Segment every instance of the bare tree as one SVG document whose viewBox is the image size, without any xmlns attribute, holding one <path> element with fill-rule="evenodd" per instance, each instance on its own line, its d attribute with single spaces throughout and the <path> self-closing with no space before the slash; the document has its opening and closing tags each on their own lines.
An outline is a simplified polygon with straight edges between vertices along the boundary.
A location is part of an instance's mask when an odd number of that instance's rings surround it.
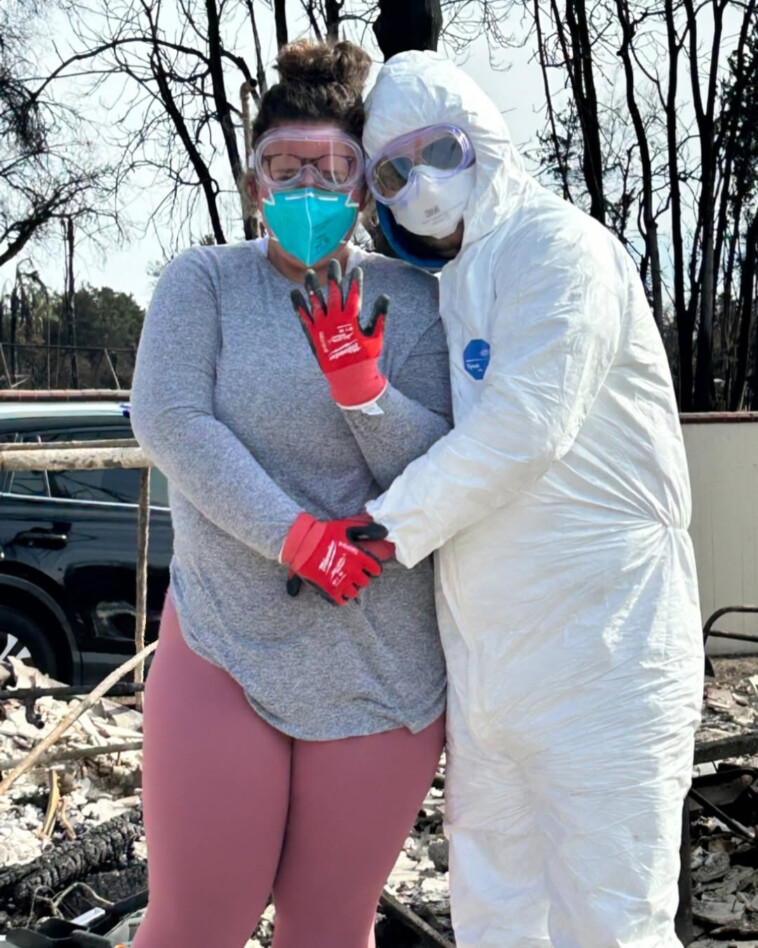
<svg viewBox="0 0 758 948">
<path fill-rule="evenodd" d="M 636 257 L 658 326 L 663 331 L 667 309 L 673 316 L 677 345 L 675 371 L 681 408 L 701 410 L 743 403 L 751 331 L 744 321 L 753 310 L 744 293 L 751 270 L 751 209 L 737 166 L 738 143 L 756 123 L 746 120 L 756 93 L 750 86 L 748 46 L 756 26 L 756 0 L 664 0 L 658 7 L 645 0 L 603 0 L 590 5 L 584 0 L 503 0 L 499 7 L 505 23 L 525 24 L 520 32 L 492 31 L 490 39 L 506 50 L 517 44 L 529 44 L 542 71 L 545 100 L 545 129 L 540 137 L 539 170 L 557 183 L 564 198 L 575 202 L 612 228 Z M 494 4 L 491 0 L 447 0 L 444 10 L 454 24 L 459 45 L 465 38 L 461 17 L 484 24 Z"/>
<path fill-rule="evenodd" d="M 289 18 L 299 11 L 315 38 L 332 42 L 343 36 L 361 40 L 376 20 L 376 32 L 388 49 L 435 48 L 441 25 L 440 0 L 382 0 L 378 5 L 372 0 L 305 0 L 287 5 L 281 0 L 175 0 L 174 5 L 158 0 L 114 0 L 99 13 L 83 6 L 75 24 L 81 48 L 63 61 L 50 81 L 96 62 L 98 73 L 107 72 L 109 83 L 126 78 L 130 94 L 126 109 L 116 116 L 110 142 L 132 169 L 150 169 L 166 180 L 151 219 L 155 228 L 165 233 L 167 221 L 173 243 L 186 242 L 192 220 L 200 220 L 203 233 L 210 227 L 217 244 L 230 240 L 229 228 L 241 221 L 246 239 L 257 233 L 242 186 L 249 141 L 243 150 L 241 128 L 248 94 L 256 104 L 269 85 L 261 40 L 260 16 L 273 14 L 277 42 L 280 46 L 290 38 Z M 100 74 L 93 87 L 105 90 L 106 81 Z M 243 105 L 238 104 L 236 90 L 242 88 Z M 137 112 L 142 116 L 139 125 L 131 119 Z M 236 213 L 232 206 L 238 189 Z"/>
<path fill-rule="evenodd" d="M 730 76 L 724 87 L 724 109 L 718 122 L 717 147 L 720 159 L 721 199 L 717 228 L 715 258 L 721 262 L 723 281 L 720 318 L 722 339 L 721 350 L 729 356 L 726 367 L 725 398 L 731 410 L 738 410 L 745 401 L 749 352 L 755 333 L 755 313 L 758 290 L 758 24 L 754 24 L 752 32 L 742 36 L 730 63 Z M 755 393 L 757 378 L 752 381 Z"/>
<path fill-rule="evenodd" d="M 658 228 L 654 197 L 654 175 L 648 131 L 640 106 L 636 89 L 637 72 L 632 49 L 633 40 L 636 24 L 632 21 L 628 0 L 616 0 L 616 10 L 621 32 L 621 42 L 619 54 L 623 64 L 627 106 L 635 132 L 639 154 L 642 193 L 640 203 L 643 220 L 643 235 L 645 242 L 645 255 L 650 265 L 650 280 L 653 314 L 659 329 L 663 323 L 663 301 L 662 276 L 658 237 Z"/>
<path fill-rule="evenodd" d="M 119 186 L 111 168 L 98 165 L 87 147 L 83 120 L 74 110 L 42 95 L 36 95 L 30 78 L 32 67 L 28 52 L 28 44 L 35 21 L 36 9 L 33 3 L 19 1 L 7 5 L 0 14 L 0 266 L 29 249 L 30 242 L 46 233 L 54 222 L 71 215 L 114 220 L 114 213 L 103 206 Z"/>
</svg>

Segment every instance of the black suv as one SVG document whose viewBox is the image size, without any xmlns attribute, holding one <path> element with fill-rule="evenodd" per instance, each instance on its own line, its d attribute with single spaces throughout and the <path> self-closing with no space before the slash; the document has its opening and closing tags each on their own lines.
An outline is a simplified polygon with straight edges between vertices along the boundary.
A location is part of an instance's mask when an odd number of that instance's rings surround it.
<svg viewBox="0 0 758 948">
<path fill-rule="evenodd" d="M 73 684 L 95 683 L 134 652 L 135 600 L 139 470 L 114 468 L 57 472 L 0 472 L 0 659 L 14 653 L 57 678 Z M 0 442 L 30 443 L 117 439 L 134 437 L 124 407 L 114 402 L 0 403 Z M 151 476 L 151 505 L 148 574 L 148 641 L 156 634 L 163 600 L 168 584 L 172 539 L 167 486 L 164 476 L 153 468 Z"/>
</svg>

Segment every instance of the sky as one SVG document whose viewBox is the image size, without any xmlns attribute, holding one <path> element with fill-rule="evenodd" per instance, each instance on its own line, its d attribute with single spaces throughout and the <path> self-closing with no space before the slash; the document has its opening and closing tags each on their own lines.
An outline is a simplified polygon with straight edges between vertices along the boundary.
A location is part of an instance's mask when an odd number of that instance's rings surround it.
<svg viewBox="0 0 758 948">
<path fill-rule="evenodd" d="M 128 240 L 119 245 L 112 241 L 98 244 L 84 238 L 77 244 L 75 274 L 77 285 L 107 286 L 132 294 L 140 305 L 147 306 L 156 280 L 150 271 L 166 261 L 165 240 L 145 226 L 156 204 L 166 192 L 166 181 L 155 172 L 143 171 L 126 191 L 125 215 L 131 222 Z M 531 60 L 532 44 L 499 51 L 494 67 L 484 35 L 477 36 L 461 56 L 443 43 L 440 51 L 449 55 L 486 90 L 506 118 L 513 140 L 522 151 L 534 148 L 544 124 L 543 109 L 544 95 L 542 75 L 537 63 Z M 55 94 L 85 114 L 96 129 L 94 137 L 105 142 L 116 120 L 122 118 L 127 98 L 119 80 L 108 79 L 94 95 L 91 90 L 92 76 L 62 81 Z M 38 46 L 41 76 L 79 46 L 65 13 L 48 9 L 35 38 L 35 53 Z M 63 248 L 61 238 L 54 232 L 44 245 L 33 247 L 33 261 L 47 287 L 58 290 L 63 286 Z M 272 12 L 260 0 L 256 4 L 263 54 L 270 82 L 274 79 L 273 64 L 277 53 Z M 243 239 L 236 200 L 227 200 L 224 225 L 230 239 Z M 229 44 L 254 62 L 252 42 L 247 50 L 249 26 L 241 22 L 236 42 L 230 38 Z M 708 50 L 711 32 L 707 5 L 703 5 L 702 22 L 699 27 L 701 51 Z M 367 87 L 367 93 L 381 65 L 381 58 L 369 31 L 366 46 L 376 61 Z M 664 216 L 659 223 L 664 255 L 670 254 L 670 224 Z M 17 259 L 0 269 L 0 291 L 12 281 Z M 289 21 L 291 39 L 307 34 L 307 23 L 304 19 Z M 612 73 L 604 78 L 616 99 L 623 98 L 624 90 Z M 727 9 L 725 35 L 735 34 L 737 16 Z M 684 97 L 679 110 L 684 122 L 691 122 L 692 106 Z M 197 237 L 211 230 L 206 218 L 192 222 Z M 213 167 L 225 187 L 232 187 L 227 168 Z M 138 127 L 142 118 L 138 109 L 124 118 Z M 236 72 L 227 89 L 230 96 L 239 76 Z M 683 75 L 679 83 L 685 97 L 688 82 Z M 560 70 L 552 71 L 553 83 L 561 80 Z M 684 56 L 679 64 L 682 72 L 689 67 Z M 165 24 L 169 31 L 181 24 L 169 21 Z M 175 5 L 163 3 L 164 15 Z M 292 0 L 287 7 L 292 10 L 298 5 Z M 107 6 L 91 8 L 101 13 Z M 241 129 L 238 138 L 242 150 Z M 95 12 L 92 27 L 98 20 Z"/>
<path fill-rule="evenodd" d="M 77 247 L 75 273 L 77 285 L 107 286 L 132 294 L 140 305 L 147 306 L 155 281 L 148 271 L 164 258 L 161 243 L 152 231 L 140 232 L 161 190 L 160 184 L 154 186 L 152 177 L 144 175 L 130 193 L 126 211 L 134 225 L 132 239 L 120 247 L 112 241 L 101 247 L 85 237 Z M 541 110 L 542 95 L 541 76 L 538 65 L 529 62 L 528 50 L 518 48 L 508 55 L 507 68 L 492 68 L 485 38 L 479 37 L 469 48 L 465 56 L 457 56 L 449 49 L 441 48 L 474 78 L 494 100 L 507 119 L 514 142 L 528 147 L 534 143 L 536 133 L 543 125 Z M 43 245 L 34 246 L 33 258 L 43 280 L 51 288 L 57 289 L 63 286 L 63 244 L 54 234 Z M 73 82 L 61 87 L 67 89 L 73 104 L 83 109 L 100 123 L 107 124 L 114 92 L 105 85 L 95 100 L 85 99 L 87 86 Z M 49 63 L 56 63 L 53 46 L 65 56 L 75 41 L 63 14 L 58 13 L 49 18 L 40 39 L 46 49 Z M 264 61 L 272 65 L 276 57 L 276 46 L 273 18 L 262 5 L 257 5 Z M 12 279 L 17 259 L 0 268 L 0 287 Z M 368 47 L 376 62 L 369 79 L 369 88 L 381 64 L 379 51 L 370 43 Z M 291 38 L 307 34 L 305 22 L 290 23 Z M 506 66 L 505 58 L 501 53 L 498 65 Z M 251 63 L 254 59 L 252 48 L 247 57 Z"/>
</svg>

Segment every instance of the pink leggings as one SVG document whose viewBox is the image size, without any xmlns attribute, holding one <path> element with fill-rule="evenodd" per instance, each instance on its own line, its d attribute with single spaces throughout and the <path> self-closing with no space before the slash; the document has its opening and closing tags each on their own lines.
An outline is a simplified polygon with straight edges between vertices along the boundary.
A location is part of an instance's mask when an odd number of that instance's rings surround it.
<svg viewBox="0 0 758 948">
<path fill-rule="evenodd" d="M 276 908 L 274 948 L 366 948 L 373 945 L 373 919 L 379 895 L 433 778 L 444 740 L 443 717 L 415 736 L 403 728 L 369 736 L 317 742 L 294 740 L 272 728 L 253 711 L 239 685 L 227 673 L 195 654 L 184 642 L 170 595 L 162 619 L 160 641 L 146 686 L 144 728 L 144 812 L 147 838 L 150 898 L 147 914 L 134 942 L 134 948 L 241 948 L 254 930 L 272 890 Z"/>
</svg>

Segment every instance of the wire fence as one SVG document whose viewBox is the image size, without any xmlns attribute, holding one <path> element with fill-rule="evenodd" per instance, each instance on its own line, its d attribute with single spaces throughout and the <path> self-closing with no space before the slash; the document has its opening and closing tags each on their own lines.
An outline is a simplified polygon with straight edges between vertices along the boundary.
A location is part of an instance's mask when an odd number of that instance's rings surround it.
<svg viewBox="0 0 758 948">
<path fill-rule="evenodd" d="M 137 348 L 95 347 L 34 343 L 0 343 L 0 387 L 11 389 L 21 388 L 29 390 L 42 389 L 128 389 L 131 385 Z"/>
</svg>

